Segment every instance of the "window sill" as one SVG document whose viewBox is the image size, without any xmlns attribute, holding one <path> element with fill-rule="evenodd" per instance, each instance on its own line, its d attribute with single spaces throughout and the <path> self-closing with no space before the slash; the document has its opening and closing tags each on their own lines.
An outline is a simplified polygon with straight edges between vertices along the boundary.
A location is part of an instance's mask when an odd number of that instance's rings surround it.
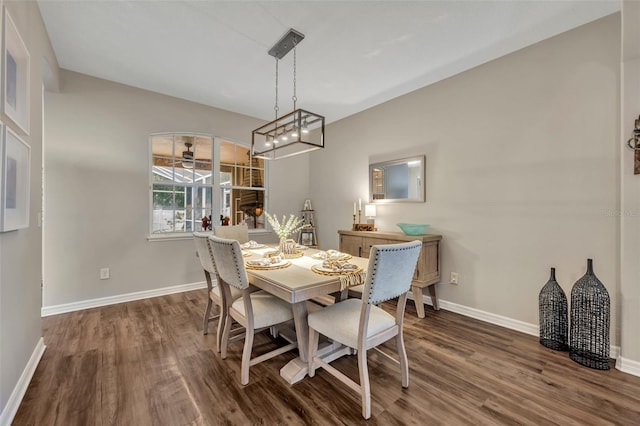
<svg viewBox="0 0 640 426">
<path fill-rule="evenodd" d="M 151 234 L 147 236 L 147 240 L 150 242 L 168 241 L 185 240 L 192 239 L 193 237 L 192 233 L 179 233 L 174 234 Z"/>
<path fill-rule="evenodd" d="M 151 234 L 147 236 L 147 240 L 150 242 L 171 241 L 184 240 L 189 240 L 193 238 L 192 233 L 175 233 L 171 234 Z M 270 231 L 262 229 L 258 230 L 249 230 L 249 234 L 250 238 L 257 236 L 269 235 L 272 233 Z M 212 231 L 207 231 L 212 234 Z"/>
</svg>

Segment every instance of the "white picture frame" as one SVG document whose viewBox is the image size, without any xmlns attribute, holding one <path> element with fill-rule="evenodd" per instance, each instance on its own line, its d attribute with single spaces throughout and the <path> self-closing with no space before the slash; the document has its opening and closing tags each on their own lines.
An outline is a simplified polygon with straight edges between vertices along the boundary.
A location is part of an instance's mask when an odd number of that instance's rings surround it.
<svg viewBox="0 0 640 426">
<path fill-rule="evenodd" d="M 30 125 L 29 91 L 30 71 L 30 54 L 10 15 L 9 11 L 4 7 L 3 36 L 2 77 L 2 99 L 1 104 L 4 115 L 17 125 L 25 135 L 29 135 Z"/>
<path fill-rule="evenodd" d="M 30 189 L 30 146 L 6 125 L 1 125 L 2 136 L 0 170 L 0 233 L 29 227 Z"/>
</svg>

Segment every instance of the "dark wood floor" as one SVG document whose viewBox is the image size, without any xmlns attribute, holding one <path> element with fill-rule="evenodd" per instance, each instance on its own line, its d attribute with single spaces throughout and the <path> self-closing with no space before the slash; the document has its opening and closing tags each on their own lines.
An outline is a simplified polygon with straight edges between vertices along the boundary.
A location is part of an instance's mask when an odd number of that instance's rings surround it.
<svg viewBox="0 0 640 426">
<path fill-rule="evenodd" d="M 14 425 L 278 425 L 327 424 L 436 425 L 516 425 L 640 425 L 640 379 L 615 370 L 597 371 L 575 364 L 568 356 L 542 347 L 534 337 L 444 311 L 427 311 L 427 319 L 417 319 L 412 301 L 408 303 L 405 326 L 405 336 L 410 362 L 410 387 L 402 390 L 398 368 L 374 352 L 369 353 L 372 396 L 372 417 L 367 423 L 362 419 L 359 398 L 321 369 L 316 376 L 289 387 L 280 377 L 279 370 L 294 354 L 285 354 L 251 368 L 251 383 L 243 388 L 238 382 L 242 341 L 231 345 L 229 358 L 223 361 L 215 350 L 214 334 L 202 335 L 200 328 L 206 297 L 206 290 L 201 290 L 44 318 L 44 337 L 47 348 L 14 421 Z M 335 361 L 334 365 L 357 378 L 356 357 L 351 356 Z M 265 334 L 256 339 L 256 351 L 263 351 L 277 344 Z"/>
</svg>

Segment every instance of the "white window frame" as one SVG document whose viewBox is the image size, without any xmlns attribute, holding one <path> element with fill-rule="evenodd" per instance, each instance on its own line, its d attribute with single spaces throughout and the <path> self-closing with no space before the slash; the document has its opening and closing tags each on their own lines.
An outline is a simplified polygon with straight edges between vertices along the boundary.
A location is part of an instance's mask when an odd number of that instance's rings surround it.
<svg viewBox="0 0 640 426">
<path fill-rule="evenodd" d="M 214 188 L 213 201 L 213 210 L 218 212 L 217 218 L 219 218 L 222 207 L 220 204 L 220 195 L 222 188 L 228 188 L 232 190 L 237 189 L 244 189 L 253 190 L 257 188 L 244 187 L 240 185 L 222 186 L 220 180 L 220 146 L 222 142 L 233 143 L 231 144 L 239 145 L 250 150 L 251 148 L 250 144 L 238 141 L 230 138 L 218 137 L 214 137 L 214 142 L 213 146 L 214 152 L 213 163 L 213 167 L 216 171 L 213 181 Z M 264 165 L 263 187 L 264 189 L 264 206 L 263 211 L 267 211 L 268 202 L 269 174 L 269 161 L 263 161 Z M 249 229 L 249 234 L 269 234 L 270 230 L 268 222 L 265 219 L 265 227 L 257 229 Z M 218 224 L 217 222 L 213 224 Z"/>
<path fill-rule="evenodd" d="M 221 142 L 231 143 L 250 149 L 250 144 L 223 137 L 217 137 L 210 134 L 191 132 L 162 132 L 149 134 L 149 144 L 148 159 L 149 163 L 148 170 L 149 211 L 148 218 L 148 241 L 154 241 L 188 239 L 192 238 L 192 231 L 182 232 L 173 232 L 153 233 L 153 215 L 154 211 L 153 194 L 153 185 L 159 182 L 154 182 L 153 159 L 153 138 L 159 136 L 189 136 L 206 137 L 212 139 L 212 181 L 211 185 L 212 197 L 211 210 L 213 225 L 218 225 L 221 210 L 220 195 L 223 188 L 220 182 L 220 146 Z M 269 172 L 269 162 L 264 161 L 264 211 L 266 211 L 268 202 Z M 270 232 L 266 223 L 265 228 L 249 230 L 250 234 L 261 234 Z M 243 186 L 233 185 L 224 188 L 237 189 L 246 189 Z M 175 181 L 166 183 L 169 185 L 176 185 Z M 194 184 L 189 185 L 185 183 L 184 187 L 193 186 Z M 197 185 L 195 186 L 207 187 L 207 185 Z"/>
</svg>

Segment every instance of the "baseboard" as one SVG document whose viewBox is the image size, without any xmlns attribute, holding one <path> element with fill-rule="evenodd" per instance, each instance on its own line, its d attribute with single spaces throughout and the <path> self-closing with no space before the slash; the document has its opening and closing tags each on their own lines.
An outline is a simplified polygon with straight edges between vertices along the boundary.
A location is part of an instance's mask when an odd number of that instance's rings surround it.
<svg viewBox="0 0 640 426">
<path fill-rule="evenodd" d="M 621 349 L 619 346 L 615 346 L 611 345 L 610 348 L 610 358 L 612 358 L 616 360 L 616 369 L 617 367 L 617 363 L 620 358 L 620 353 Z"/>
<path fill-rule="evenodd" d="M 629 374 L 640 377 L 640 362 L 631 360 L 623 357 L 618 356 L 616 363 L 616 369 Z"/>
<path fill-rule="evenodd" d="M 439 302 L 440 308 L 469 317 L 500 326 L 538 337 L 539 335 L 539 325 L 528 323 L 477 309 L 440 299 Z M 617 359 L 616 364 L 616 368 L 620 369 L 617 364 L 620 359 L 620 347 L 611 345 L 610 348 L 610 358 Z M 427 305 L 432 306 L 430 298 L 426 297 L 424 301 Z M 632 365 L 631 370 L 640 370 L 639 366 L 633 367 Z M 408 297 L 412 298 L 411 293 Z M 635 362 L 627 360 L 627 362 Z M 639 365 L 640 363 L 635 363 Z"/>
<path fill-rule="evenodd" d="M 46 347 L 44 343 L 44 339 L 41 337 L 35 347 L 33 352 L 12 392 L 5 406 L 0 414 L 0 426 L 6 426 L 10 425 L 17 412 L 20 405 L 38 365 L 45 351 Z"/>
<path fill-rule="evenodd" d="M 206 282 L 200 282 L 173 286 L 150 290 L 128 293 L 119 295 L 93 299 L 82 301 L 44 307 L 41 308 L 41 315 L 42 317 L 104 306 L 133 301 L 194 290 L 206 288 Z"/>
<path fill-rule="evenodd" d="M 539 326 L 534 324 L 527 323 L 522 321 L 484 311 L 450 302 L 443 300 L 439 300 L 440 308 L 479 320 L 535 336 L 539 336 Z"/>
</svg>

